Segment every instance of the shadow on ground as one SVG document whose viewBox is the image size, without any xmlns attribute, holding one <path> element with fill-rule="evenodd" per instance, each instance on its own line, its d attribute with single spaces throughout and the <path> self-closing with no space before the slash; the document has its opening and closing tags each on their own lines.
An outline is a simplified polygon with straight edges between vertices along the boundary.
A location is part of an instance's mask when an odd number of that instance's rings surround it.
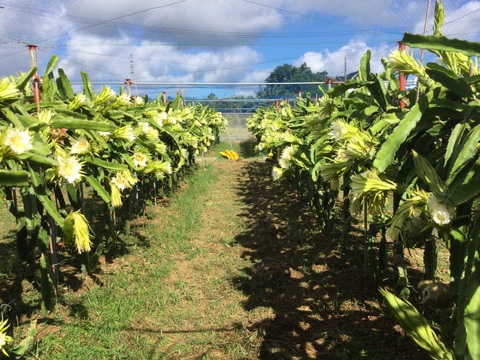
<svg viewBox="0 0 480 360">
<path fill-rule="evenodd" d="M 364 278 L 362 265 L 363 257 L 359 247 L 348 254 L 343 254 L 339 251 L 335 237 L 322 234 L 313 215 L 305 201 L 296 193 L 291 191 L 288 182 L 271 182 L 271 166 L 261 162 L 245 163 L 237 190 L 245 206 L 242 214 L 248 225 L 247 230 L 236 237 L 236 242 L 246 249 L 242 256 L 250 263 L 244 270 L 244 276 L 233 279 L 234 284 L 247 296 L 244 306 L 247 311 L 266 309 L 273 309 L 273 315 L 251 323 L 250 328 L 263 338 L 260 353 L 260 359 L 411 359 L 420 360 L 429 358 L 414 345 L 413 341 L 400 333 L 392 318 L 379 303 L 381 299 L 376 284 Z"/>
<path fill-rule="evenodd" d="M 115 259 L 130 253 L 130 246 L 141 247 L 150 247 L 150 242 L 142 233 L 143 223 L 137 220 L 130 226 L 128 235 L 119 234 L 115 240 L 106 245 L 105 240 L 108 236 L 107 224 L 104 208 L 98 198 L 88 197 L 85 203 L 85 212 L 89 218 L 89 222 L 95 235 L 93 253 L 79 255 L 73 245 L 67 246 L 62 243 L 57 245 L 57 257 L 58 285 L 56 289 L 56 302 L 67 306 L 70 314 L 82 318 L 88 318 L 88 311 L 80 302 L 68 300 L 63 296 L 64 292 L 62 289 L 67 287 L 70 291 L 75 292 L 92 283 L 102 285 L 100 270 L 99 256 L 104 255 L 107 262 L 111 262 Z M 30 322 L 29 317 L 41 308 L 41 292 L 43 284 L 39 267 L 39 256 L 38 243 L 33 242 L 31 235 L 18 246 L 16 230 L 12 230 L 4 234 L 0 242 L 0 319 L 10 319 L 10 323 Z M 82 273 L 84 263 L 90 266 L 88 274 Z M 122 219 L 118 224 L 119 228 L 124 229 L 126 221 Z M 95 252 L 101 245 L 101 251 Z M 19 254 L 22 249 L 23 257 Z M 12 327 L 9 331 L 13 331 Z"/>
<path fill-rule="evenodd" d="M 253 158 L 258 157 L 258 154 L 255 149 L 257 143 L 254 139 L 252 140 L 240 142 L 239 147 L 240 145 L 240 155 L 244 158 Z"/>
</svg>

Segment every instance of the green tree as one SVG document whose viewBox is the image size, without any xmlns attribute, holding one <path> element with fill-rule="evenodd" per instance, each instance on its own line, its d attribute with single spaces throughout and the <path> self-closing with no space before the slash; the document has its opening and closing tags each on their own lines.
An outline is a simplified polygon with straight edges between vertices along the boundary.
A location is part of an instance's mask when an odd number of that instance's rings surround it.
<svg viewBox="0 0 480 360">
<path fill-rule="evenodd" d="M 270 83 L 299 82 L 319 82 L 326 81 L 327 77 L 327 71 L 319 72 L 315 73 L 304 63 L 298 67 L 288 64 L 277 66 L 269 76 L 265 80 L 265 82 Z M 268 85 L 260 87 L 260 89 L 257 93 L 257 98 L 262 98 L 279 99 L 287 97 L 296 97 L 299 91 L 306 92 L 313 94 L 319 93 L 318 85 Z"/>
<path fill-rule="evenodd" d="M 254 96 L 250 95 L 247 96 L 243 95 L 234 95 L 230 97 L 222 99 L 218 99 L 214 93 L 212 93 L 203 99 L 209 101 L 205 103 L 218 110 L 221 110 L 225 112 L 246 112 L 250 110 L 248 109 L 256 108 L 257 104 L 254 100 Z"/>
</svg>

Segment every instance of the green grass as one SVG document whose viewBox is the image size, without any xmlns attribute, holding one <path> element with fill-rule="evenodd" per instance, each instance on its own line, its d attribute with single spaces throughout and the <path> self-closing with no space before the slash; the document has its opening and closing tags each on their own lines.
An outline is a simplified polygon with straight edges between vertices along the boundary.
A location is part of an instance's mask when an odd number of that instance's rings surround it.
<svg viewBox="0 0 480 360">
<path fill-rule="evenodd" d="M 15 247 L 15 219 L 13 215 L 5 208 L 0 211 L 0 227 L 1 231 L 0 244 L 0 278 L 8 277 L 10 274 L 15 273 L 19 266 L 18 258 L 16 254 Z"/>
<path fill-rule="evenodd" d="M 244 359 L 256 351 L 254 347 L 237 327 L 246 316 L 242 304 L 244 296 L 230 281 L 245 264 L 233 250 L 228 253 L 234 241 L 233 236 L 244 228 L 243 219 L 232 216 L 240 211 L 226 190 L 217 184 L 218 176 L 231 176 L 227 182 L 232 187 L 234 174 L 208 165 L 199 165 L 195 174 L 187 179 L 177 192 L 171 194 L 166 204 L 148 209 L 152 219 L 148 221 L 144 218 L 132 223 L 130 234 L 121 236 L 125 248 L 108 264 L 102 266 L 102 272 L 97 275 L 100 285 L 87 281 L 88 289 L 80 292 L 66 291 L 61 302 L 47 321 L 39 321 L 37 342 L 28 359 L 171 359 L 195 358 L 216 359 Z M 141 246 L 134 237 L 139 235 L 143 238 Z M 220 192 L 212 198 L 212 190 Z"/>
<path fill-rule="evenodd" d="M 150 242 L 150 247 L 132 250 L 130 255 L 113 260 L 115 264 L 103 280 L 105 286 L 95 286 L 83 294 L 80 301 L 66 298 L 66 306 L 75 315 L 70 323 L 63 323 L 62 319 L 54 320 L 62 330 L 58 333 L 52 332 L 46 335 L 36 347 L 33 358 L 52 359 L 149 359 L 155 352 L 155 348 L 164 341 L 160 330 L 153 330 L 165 324 L 165 310 L 186 297 L 181 280 L 176 282 L 178 292 L 166 291 L 162 288 L 162 281 L 170 275 L 179 253 L 183 253 L 187 259 L 198 255 L 199 249 L 190 244 L 201 221 L 204 204 L 202 196 L 214 178 L 212 171 L 207 168 L 190 178 L 187 187 L 173 196 L 166 212 L 159 209 L 156 216 L 162 218 L 145 226 L 145 233 Z M 186 320 L 179 315 L 169 314 L 174 316 L 174 321 L 180 324 Z"/>
</svg>

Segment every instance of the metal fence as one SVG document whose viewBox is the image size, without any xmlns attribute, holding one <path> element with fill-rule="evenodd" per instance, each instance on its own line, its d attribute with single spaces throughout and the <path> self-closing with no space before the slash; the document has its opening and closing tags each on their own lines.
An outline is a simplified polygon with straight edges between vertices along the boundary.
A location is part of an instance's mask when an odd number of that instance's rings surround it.
<svg viewBox="0 0 480 360">
<path fill-rule="evenodd" d="M 241 142 L 255 139 L 248 131 L 246 126 L 247 118 L 254 114 L 252 113 L 223 113 L 224 117 L 228 120 L 227 132 L 221 135 L 220 138 L 221 141 L 234 142 Z"/>
</svg>

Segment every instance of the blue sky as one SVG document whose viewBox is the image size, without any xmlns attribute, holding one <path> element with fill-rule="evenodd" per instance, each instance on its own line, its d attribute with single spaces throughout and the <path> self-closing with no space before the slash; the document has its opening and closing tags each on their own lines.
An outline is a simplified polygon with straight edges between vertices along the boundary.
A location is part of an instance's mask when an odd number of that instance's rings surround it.
<svg viewBox="0 0 480 360">
<path fill-rule="evenodd" d="M 137 90 L 140 95 L 165 91 L 172 95 L 181 90 L 187 98 L 202 97 L 213 91 L 219 97 L 235 94 L 251 94 L 259 87 L 233 86 L 212 87 L 204 85 L 188 86 L 182 84 L 219 82 L 238 83 L 263 81 L 276 66 L 286 63 L 298 66 L 304 62 L 315 71 L 327 71 L 330 76 L 343 75 L 346 58 L 347 72 L 356 71 L 360 57 L 369 49 L 373 52 L 372 71 L 382 71 L 381 59 L 395 49 L 404 32 L 422 33 L 428 1 L 372 0 L 297 0 L 141 0 L 137 1 L 115 0 L 45 0 L 41 1 L 21 0 L 0 0 L 0 76 L 6 76 L 30 69 L 27 44 L 37 44 L 40 74 L 53 53 L 62 58 L 58 66 L 65 70 L 71 81 L 80 81 L 80 70 L 86 71 L 92 80 L 102 83 L 121 82 L 131 77 L 137 82 L 172 82 L 180 85 L 157 86 L 154 90 L 139 86 Z M 480 1 L 456 0 L 443 0 L 446 12 L 444 32 L 447 36 L 480 41 Z M 434 0 L 426 33 L 432 33 Z M 116 91 L 119 85 L 111 85 Z"/>
</svg>

